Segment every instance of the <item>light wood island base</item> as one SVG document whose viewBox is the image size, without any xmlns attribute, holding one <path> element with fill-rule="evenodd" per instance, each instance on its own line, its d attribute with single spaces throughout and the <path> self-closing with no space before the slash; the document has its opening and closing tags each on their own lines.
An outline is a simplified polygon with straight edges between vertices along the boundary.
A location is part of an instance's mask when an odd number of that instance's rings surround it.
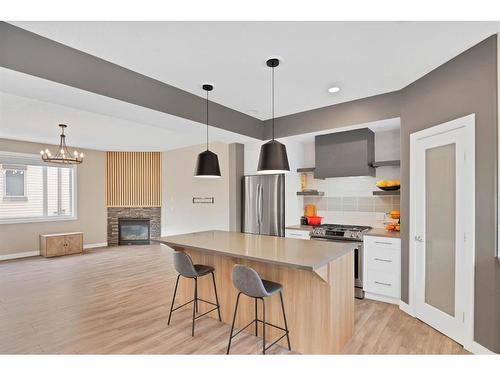
<svg viewBox="0 0 500 375">
<path fill-rule="evenodd" d="M 313 271 L 249 260 L 177 246 L 172 246 L 175 250 L 185 252 L 191 256 L 194 263 L 214 266 L 216 282 L 221 308 L 222 319 L 226 324 L 231 324 L 238 291 L 233 287 L 231 275 L 234 264 L 243 264 L 254 268 L 262 278 L 283 284 L 283 294 L 290 335 L 292 351 L 308 354 L 321 354 L 340 353 L 347 342 L 353 335 L 354 323 L 354 275 L 353 252 L 348 252 L 318 269 Z M 242 296 L 238 310 L 236 325 L 239 329 L 254 319 L 254 299 Z M 273 324 L 284 327 L 279 297 L 276 295 L 266 299 L 266 320 Z M 181 278 L 176 305 L 192 300 L 194 293 L 194 280 Z M 215 301 L 211 277 L 203 277 L 198 280 L 198 288 L 199 297 L 211 301 Z M 280 331 L 271 327 L 266 327 L 266 334 L 269 344 L 283 334 Z M 199 313 L 203 313 L 212 307 L 200 302 Z M 259 318 L 263 316 L 260 301 L 258 307 Z M 286 338 L 277 344 L 286 347 Z M 216 311 L 207 315 L 217 319 Z M 249 333 L 254 333 L 254 325 L 247 329 Z M 259 336 L 262 336 L 262 324 L 259 324 Z M 186 309 L 193 308 L 189 304 Z"/>
</svg>

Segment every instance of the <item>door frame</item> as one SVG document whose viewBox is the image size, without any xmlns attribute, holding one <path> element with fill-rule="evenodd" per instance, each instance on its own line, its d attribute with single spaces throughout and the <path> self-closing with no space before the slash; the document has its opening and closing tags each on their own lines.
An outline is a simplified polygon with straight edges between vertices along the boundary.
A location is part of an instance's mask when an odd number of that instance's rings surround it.
<svg viewBox="0 0 500 375">
<path fill-rule="evenodd" d="M 464 335 L 464 342 L 460 342 L 465 348 L 470 347 L 474 341 L 474 286 L 475 264 L 475 114 L 471 114 L 466 116 L 437 125 L 411 134 L 410 137 L 410 201 L 409 224 L 409 309 L 412 315 L 416 317 L 416 243 L 415 239 L 416 233 L 416 221 L 412 213 L 416 212 L 417 202 L 417 194 L 415 194 L 417 173 L 415 152 L 418 140 L 462 128 L 466 130 L 466 142 L 468 149 L 473 151 L 466 155 L 467 165 L 471 166 L 467 169 L 472 176 L 469 179 L 468 193 L 470 197 L 469 202 L 464 202 L 474 214 L 464 220 L 464 228 L 466 235 L 466 240 L 471 250 L 471 258 L 465 264 L 466 280 L 463 285 L 468 285 L 468 289 L 464 291 L 466 304 L 464 308 L 466 316 L 466 331 Z"/>
</svg>

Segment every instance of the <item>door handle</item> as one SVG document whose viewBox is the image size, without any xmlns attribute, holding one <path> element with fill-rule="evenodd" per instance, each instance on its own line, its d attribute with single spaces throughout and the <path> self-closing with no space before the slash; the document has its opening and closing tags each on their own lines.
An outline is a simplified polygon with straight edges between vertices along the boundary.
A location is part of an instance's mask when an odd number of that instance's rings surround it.
<svg viewBox="0 0 500 375">
<path fill-rule="evenodd" d="M 422 242 L 424 242 L 423 236 L 422 238 L 420 235 L 416 235 L 415 237 L 415 241 Z"/>
</svg>

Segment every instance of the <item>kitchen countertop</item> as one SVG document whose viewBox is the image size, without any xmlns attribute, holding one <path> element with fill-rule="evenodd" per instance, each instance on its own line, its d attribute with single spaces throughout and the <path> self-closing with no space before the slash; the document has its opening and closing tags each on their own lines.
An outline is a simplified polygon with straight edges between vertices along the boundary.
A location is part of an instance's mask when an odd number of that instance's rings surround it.
<svg viewBox="0 0 500 375">
<path fill-rule="evenodd" d="M 300 230 L 310 232 L 315 227 L 311 225 L 293 225 L 285 227 L 285 229 L 296 230 Z"/>
<path fill-rule="evenodd" d="M 386 229 L 382 228 L 373 228 L 363 234 L 365 235 L 363 236 L 372 236 L 383 237 L 396 238 L 400 238 L 400 232 L 398 231 L 387 231 Z"/>
<path fill-rule="evenodd" d="M 173 247 L 187 248 L 215 253 L 228 256 L 301 269 L 313 271 L 353 251 L 352 243 L 345 243 L 322 241 L 313 241 L 244 233 L 214 230 L 169 236 L 151 239 L 157 242 Z"/>
</svg>

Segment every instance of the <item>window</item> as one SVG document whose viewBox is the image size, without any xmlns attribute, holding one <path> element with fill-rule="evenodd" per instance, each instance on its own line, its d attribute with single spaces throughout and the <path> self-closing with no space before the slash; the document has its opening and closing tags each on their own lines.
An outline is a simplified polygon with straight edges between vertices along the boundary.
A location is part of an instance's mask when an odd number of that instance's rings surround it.
<svg viewBox="0 0 500 375">
<path fill-rule="evenodd" d="M 0 152 L 0 223 L 26 222 L 56 220 L 67 220 L 76 218 L 75 192 L 76 170 L 73 166 L 52 166 L 41 161 L 39 155 L 29 155 L 13 153 Z"/>
<path fill-rule="evenodd" d="M 8 199 L 13 198 L 26 198 L 25 191 L 26 193 L 26 181 L 25 176 L 26 166 L 10 166 L 6 165 L 2 167 L 5 178 L 5 182 L 4 197 Z"/>
</svg>

